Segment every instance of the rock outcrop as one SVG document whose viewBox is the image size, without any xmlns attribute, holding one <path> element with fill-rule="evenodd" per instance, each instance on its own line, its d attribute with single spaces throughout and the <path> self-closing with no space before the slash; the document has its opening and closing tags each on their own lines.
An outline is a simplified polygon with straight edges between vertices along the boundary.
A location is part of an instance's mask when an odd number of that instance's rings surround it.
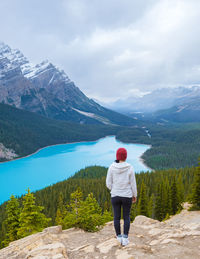
<svg viewBox="0 0 200 259">
<path fill-rule="evenodd" d="M 17 157 L 18 156 L 14 151 L 14 150 L 6 148 L 1 142 L 0 144 L 0 159 L 3 159 L 10 160 Z"/>
<path fill-rule="evenodd" d="M 0 250 L 0 259 L 62 259 L 66 258 L 71 259 L 99 259 L 147 259 L 164 259 L 168 258 L 175 259 L 200 259 L 200 211 L 187 211 L 185 208 L 181 213 L 174 216 L 170 219 L 164 222 L 160 222 L 143 216 L 137 216 L 135 220 L 131 225 L 130 236 L 129 234 L 130 244 L 122 248 L 115 238 L 114 234 L 113 223 L 109 222 L 102 230 L 96 233 L 87 233 L 79 229 L 74 229 L 62 230 L 60 226 L 50 227 L 41 232 L 13 242 L 6 248 Z"/>
</svg>

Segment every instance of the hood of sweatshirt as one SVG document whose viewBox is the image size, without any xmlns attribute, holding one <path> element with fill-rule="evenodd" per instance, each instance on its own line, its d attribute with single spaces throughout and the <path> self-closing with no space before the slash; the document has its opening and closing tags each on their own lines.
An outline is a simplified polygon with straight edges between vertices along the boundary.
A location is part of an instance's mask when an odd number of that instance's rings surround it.
<svg viewBox="0 0 200 259">
<path fill-rule="evenodd" d="M 113 169 L 116 173 L 120 173 L 119 174 L 124 172 L 128 170 L 129 168 L 130 170 L 131 165 L 129 163 L 125 162 L 118 163 L 114 162 L 112 164 L 112 171 Z"/>
</svg>

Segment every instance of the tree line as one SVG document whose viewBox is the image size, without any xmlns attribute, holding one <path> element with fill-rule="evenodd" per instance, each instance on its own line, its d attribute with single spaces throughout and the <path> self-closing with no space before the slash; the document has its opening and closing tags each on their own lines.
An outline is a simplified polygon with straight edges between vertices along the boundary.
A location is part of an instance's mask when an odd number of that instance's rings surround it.
<svg viewBox="0 0 200 259">
<path fill-rule="evenodd" d="M 20 110 L 8 105 L 0 104 L 0 143 L 3 143 L 5 147 L 12 149 L 21 157 L 30 154 L 43 147 L 50 145 L 81 141 L 88 141 L 95 140 L 108 135 L 116 135 L 116 138 L 121 141 L 127 143 L 139 143 L 152 145 L 151 149 L 147 150 L 143 156 L 144 162 L 151 168 L 156 169 L 178 168 L 196 166 L 200 148 L 200 123 L 187 124 L 162 126 L 148 122 L 137 121 L 135 127 L 106 125 L 98 125 L 94 124 L 90 125 L 84 125 L 67 121 L 61 121 L 47 118 L 31 112 Z M 144 127 L 147 127 L 151 135 L 151 138 L 148 137 Z M 0 161 L 4 161 L 6 159 L 0 157 Z"/>
<path fill-rule="evenodd" d="M 198 158 L 200 154 L 200 123 L 194 123 L 192 124 L 171 124 L 168 126 L 151 125 L 147 126 L 149 131 L 151 135 L 151 138 L 148 137 L 143 129 L 135 128 L 130 128 L 124 129 L 118 132 L 116 136 L 120 141 L 127 143 L 137 143 L 150 144 L 152 147 L 146 151 L 142 157 L 147 165 L 151 168 L 157 170 L 161 170 L 171 168 L 178 168 L 189 167 L 198 165 Z"/>
</svg>

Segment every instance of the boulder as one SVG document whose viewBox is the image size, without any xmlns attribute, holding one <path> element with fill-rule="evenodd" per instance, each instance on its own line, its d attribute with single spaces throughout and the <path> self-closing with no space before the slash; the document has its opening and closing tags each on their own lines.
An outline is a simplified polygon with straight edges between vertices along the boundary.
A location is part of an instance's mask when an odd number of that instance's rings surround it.
<svg viewBox="0 0 200 259">
<path fill-rule="evenodd" d="M 136 217 L 130 228 L 129 238 L 130 244 L 123 248 L 116 239 L 114 229 L 113 222 L 109 222 L 99 232 L 91 233 L 78 229 L 74 228 L 62 230 L 61 226 L 56 226 L 45 229 L 41 232 L 24 238 L 11 243 L 8 247 L 0 250 L 0 259 L 74 259 L 82 258 L 87 259 L 142 259 L 146 258 L 151 259 L 166 259 L 166 254 L 168 259 L 186 259 L 190 258 L 195 259 L 199 259 L 200 244 L 199 240 L 200 234 L 200 211 L 194 211 L 190 212 L 184 209 L 181 213 L 174 216 L 164 222 L 160 222 L 141 215 Z"/>
</svg>

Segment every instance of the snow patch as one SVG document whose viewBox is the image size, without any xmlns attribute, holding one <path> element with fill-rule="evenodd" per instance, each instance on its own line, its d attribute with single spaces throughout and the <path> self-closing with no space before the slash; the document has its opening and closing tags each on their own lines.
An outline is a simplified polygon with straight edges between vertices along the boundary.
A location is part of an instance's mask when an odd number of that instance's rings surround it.
<svg viewBox="0 0 200 259">
<path fill-rule="evenodd" d="M 145 130 L 146 133 L 149 138 L 151 138 L 151 134 L 150 134 L 149 130 Z"/>
<path fill-rule="evenodd" d="M 1 56 L 8 59 L 12 64 L 12 65 L 19 66 L 24 65 L 22 64 L 28 63 L 28 61 L 26 57 L 17 49 L 12 49 L 7 45 L 1 42 L 0 43 L 0 56 Z"/>
<path fill-rule="evenodd" d="M 52 83 L 55 75 L 53 75 L 48 84 L 49 85 Z"/>
<path fill-rule="evenodd" d="M 101 116 L 97 115 L 93 113 L 82 111 L 75 108 L 71 108 L 74 110 L 79 113 L 83 115 L 97 120 L 105 124 L 113 125 L 108 119 Z"/>
<path fill-rule="evenodd" d="M 186 106 L 180 106 L 176 112 L 177 113 L 178 113 L 185 109 L 186 108 L 188 107 Z"/>
<path fill-rule="evenodd" d="M 63 70 L 61 70 L 57 67 L 53 66 L 47 59 L 39 64 L 35 65 L 30 63 L 25 64 L 21 66 L 21 69 L 24 76 L 29 79 L 33 79 L 42 74 L 48 71 L 55 70 L 55 72 L 50 80 L 48 84 L 50 85 L 56 78 L 58 78 L 62 80 L 67 83 L 71 82 L 71 81 L 68 77 Z"/>
<path fill-rule="evenodd" d="M 95 118 L 95 114 L 94 113 L 86 112 L 79 110 L 75 108 L 72 108 L 72 109 L 81 114 L 88 117 Z"/>
<path fill-rule="evenodd" d="M 40 63 L 41 64 L 34 65 L 30 63 L 26 64 L 22 66 L 21 67 L 22 72 L 24 76 L 30 79 L 32 79 L 45 72 L 52 69 L 54 67 L 47 61 L 49 60 L 46 60 Z"/>
<path fill-rule="evenodd" d="M 64 71 L 53 65 L 47 60 L 44 61 L 36 65 L 29 62 L 25 56 L 17 49 L 12 49 L 7 45 L 2 42 L 0 42 L 0 53 L 1 69 L 3 69 L 3 74 L 2 75 L 1 73 L 0 78 L 3 78 L 3 75 L 4 74 L 9 70 L 20 68 L 22 72 L 23 76 L 24 76 L 29 79 L 33 79 L 38 76 L 47 71 L 51 70 L 55 70 L 54 75 L 49 82 L 50 85 L 54 80 L 61 80 L 67 83 L 70 83 L 71 81 L 65 73 Z"/>
</svg>

